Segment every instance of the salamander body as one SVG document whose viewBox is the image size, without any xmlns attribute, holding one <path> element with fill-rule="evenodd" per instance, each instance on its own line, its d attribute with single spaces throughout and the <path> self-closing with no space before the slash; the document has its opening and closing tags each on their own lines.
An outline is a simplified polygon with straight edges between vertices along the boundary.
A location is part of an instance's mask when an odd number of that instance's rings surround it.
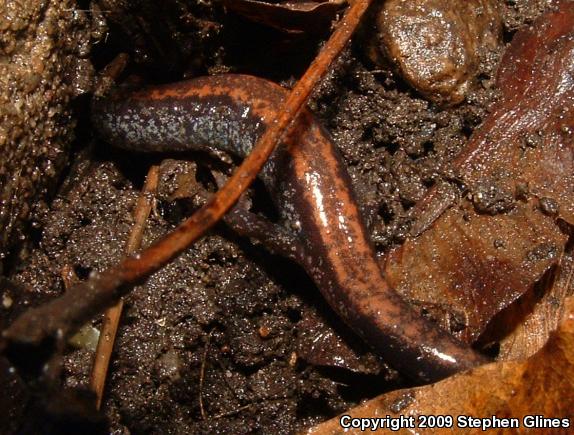
<svg viewBox="0 0 574 435">
<path fill-rule="evenodd" d="M 435 381 L 488 361 L 433 324 L 422 318 L 390 288 L 382 275 L 352 191 L 350 179 L 328 133 L 307 109 L 299 115 L 295 125 L 266 164 L 260 176 L 302 251 L 298 259 L 335 312 L 391 365 L 401 372 L 421 382 Z M 97 100 L 94 105 L 93 122 L 104 139 L 117 146 L 137 151 L 157 152 L 195 150 L 219 150 L 244 158 L 276 115 L 288 91 L 266 80 L 244 75 L 220 75 L 149 88 Z"/>
</svg>

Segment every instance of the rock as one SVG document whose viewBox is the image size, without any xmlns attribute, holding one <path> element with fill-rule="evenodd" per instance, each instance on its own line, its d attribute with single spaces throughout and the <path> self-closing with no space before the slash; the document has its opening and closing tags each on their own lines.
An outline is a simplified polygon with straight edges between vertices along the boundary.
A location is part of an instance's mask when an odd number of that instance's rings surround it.
<svg viewBox="0 0 574 435">
<path fill-rule="evenodd" d="M 402 76 L 412 87 L 429 100 L 437 104 L 446 105 L 455 104 L 463 101 L 478 70 L 481 58 L 489 52 L 495 51 L 501 42 L 501 18 L 496 1 L 492 0 L 390 0 L 385 3 L 377 19 L 381 52 L 391 61 Z"/>
<path fill-rule="evenodd" d="M 26 223 L 34 220 L 44 206 L 44 202 L 66 163 L 75 125 L 69 106 L 74 97 L 90 90 L 93 82 L 93 69 L 88 56 L 90 52 L 90 23 L 84 11 L 78 10 L 73 0 L 34 0 L 25 2 L 8 0 L 0 3 L 0 229 L 0 259 L 4 258 L 16 241 L 22 241 L 27 238 Z"/>
</svg>

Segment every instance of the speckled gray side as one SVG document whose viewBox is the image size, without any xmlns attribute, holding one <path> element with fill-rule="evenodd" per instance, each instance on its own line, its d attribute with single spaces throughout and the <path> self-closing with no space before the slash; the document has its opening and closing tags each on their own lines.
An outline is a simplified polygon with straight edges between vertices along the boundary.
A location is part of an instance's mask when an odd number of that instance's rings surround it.
<svg viewBox="0 0 574 435">
<path fill-rule="evenodd" d="M 214 106 L 201 99 L 183 100 L 169 98 L 150 105 L 137 101 L 128 103 L 116 102 L 112 110 L 106 113 L 101 113 L 96 119 L 102 119 L 97 124 L 100 133 L 118 147 L 146 151 L 200 150 L 207 148 L 214 148 L 243 157 L 249 152 L 264 127 L 258 119 L 253 119 L 248 122 L 243 118 L 249 117 L 249 108 L 242 109 L 229 104 Z M 126 138 L 120 141 L 118 137 Z"/>
<path fill-rule="evenodd" d="M 265 129 L 265 122 L 253 113 L 250 105 L 242 105 L 223 95 L 216 98 L 200 98 L 196 97 L 183 99 L 169 98 L 145 102 L 138 100 L 95 101 L 92 118 L 98 132 L 105 140 L 120 148 L 136 150 L 140 152 L 160 152 L 216 149 L 243 158 L 248 154 Z M 262 177 L 266 184 L 273 184 L 270 178 L 274 165 L 273 157 L 264 167 Z"/>
</svg>

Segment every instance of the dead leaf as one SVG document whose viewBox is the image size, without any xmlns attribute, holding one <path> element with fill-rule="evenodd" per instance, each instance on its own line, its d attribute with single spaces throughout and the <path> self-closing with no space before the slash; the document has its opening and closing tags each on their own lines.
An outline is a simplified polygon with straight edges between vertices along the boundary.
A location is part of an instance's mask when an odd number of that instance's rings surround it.
<svg viewBox="0 0 574 435">
<path fill-rule="evenodd" d="M 531 291 L 510 307 L 511 313 L 502 313 L 493 320 L 488 328 L 492 333 L 484 334 L 490 336 L 496 333 L 500 338 L 500 350 L 498 359 L 504 361 L 527 358 L 537 352 L 544 345 L 552 331 L 556 329 L 564 311 L 564 304 L 567 297 L 574 295 L 574 259 L 571 252 L 565 252 L 554 270 L 549 274 Z M 515 329 L 510 330 L 509 325 L 518 325 Z M 509 323 L 508 318 L 517 318 Z"/>
<path fill-rule="evenodd" d="M 417 238 L 406 242 L 388 255 L 385 275 L 392 286 L 407 298 L 414 299 L 428 311 L 443 319 L 443 326 L 454 333 L 459 333 L 460 338 L 468 342 L 474 341 L 493 317 L 527 291 L 559 258 L 567 239 L 551 219 L 539 212 L 533 212 L 531 203 L 521 204 L 510 214 L 492 216 L 477 214 L 470 203 L 448 209 L 430 229 Z M 435 304 L 437 300 L 445 302 L 441 305 Z"/>
<path fill-rule="evenodd" d="M 336 14 L 346 2 L 345 0 L 297 0 L 273 2 L 254 0 L 223 0 L 227 9 L 253 21 L 269 26 L 288 33 L 310 33 L 315 34 L 329 31 L 332 21 L 336 18 Z"/>
</svg>

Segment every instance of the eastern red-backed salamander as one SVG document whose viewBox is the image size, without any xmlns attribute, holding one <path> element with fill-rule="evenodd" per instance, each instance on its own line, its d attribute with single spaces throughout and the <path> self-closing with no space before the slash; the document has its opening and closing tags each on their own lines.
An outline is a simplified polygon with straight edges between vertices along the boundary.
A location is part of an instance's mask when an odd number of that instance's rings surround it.
<svg viewBox="0 0 574 435">
<path fill-rule="evenodd" d="M 390 288 L 382 275 L 352 191 L 350 179 L 327 132 L 307 109 L 300 114 L 294 128 L 265 166 L 261 177 L 293 234 L 293 256 L 312 278 L 334 311 L 390 364 L 404 374 L 423 382 L 435 381 L 457 372 L 488 362 L 485 358 L 420 316 Z M 244 75 L 221 75 L 154 87 L 95 101 L 93 119 L 96 128 L 107 141 L 120 147 L 137 151 L 218 150 L 244 157 L 276 115 L 287 91 L 266 80 Z"/>
</svg>

